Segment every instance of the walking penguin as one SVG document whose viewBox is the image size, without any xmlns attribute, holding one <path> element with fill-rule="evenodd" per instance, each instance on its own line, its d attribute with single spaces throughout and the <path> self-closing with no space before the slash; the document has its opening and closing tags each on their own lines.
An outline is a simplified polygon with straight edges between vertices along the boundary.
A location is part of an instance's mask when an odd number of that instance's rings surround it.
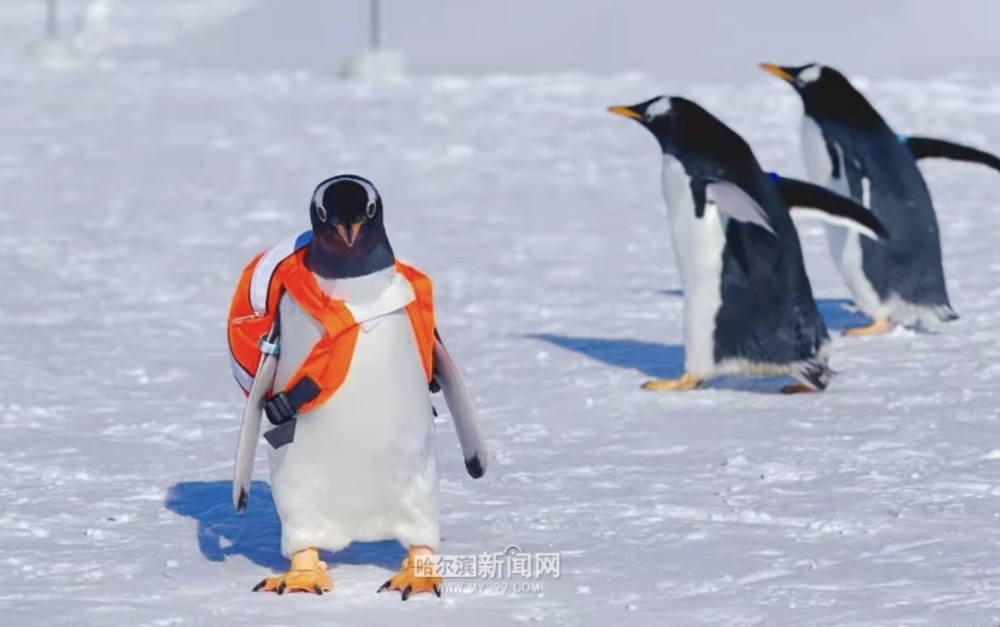
<svg viewBox="0 0 1000 627">
<path fill-rule="evenodd" d="M 327 179 L 315 189 L 310 206 L 311 229 L 258 254 L 244 270 L 232 300 L 228 326 L 232 371 L 247 397 L 236 458 L 232 500 L 240 514 L 247 508 L 251 470 L 262 418 L 266 414 L 271 487 L 281 526 L 281 549 L 292 562 L 286 575 L 266 578 L 254 590 L 323 594 L 334 586 L 318 550 L 337 551 L 356 541 L 398 540 L 409 550 L 399 572 L 378 590 L 401 590 L 403 600 L 420 591 L 441 594 L 441 577 L 425 569 L 439 545 L 439 488 L 430 392 L 442 390 L 456 426 L 469 474 L 476 479 L 485 473 L 487 458 L 474 406 L 457 368 L 437 332 L 431 278 L 396 259 L 384 226 L 382 197 L 368 179 L 346 174 Z"/>
<path fill-rule="evenodd" d="M 882 334 L 891 331 L 897 323 L 919 323 L 935 319 L 945 323 L 959 318 L 950 304 L 943 267 L 939 227 L 931 195 L 916 162 L 922 158 L 939 157 L 978 163 L 1000 170 L 1000 160 L 992 154 L 943 140 L 898 135 L 868 101 L 837 69 L 813 63 L 795 67 L 787 67 L 764 63 L 762 68 L 788 82 L 800 96 L 805 109 L 801 127 L 801 147 L 808 178 L 861 203 L 883 222 L 892 235 L 889 241 L 860 240 L 856 233 L 835 224 L 825 225 L 830 254 L 852 295 L 856 308 L 874 321 L 870 325 L 846 330 L 845 334 L 854 336 Z"/>
</svg>

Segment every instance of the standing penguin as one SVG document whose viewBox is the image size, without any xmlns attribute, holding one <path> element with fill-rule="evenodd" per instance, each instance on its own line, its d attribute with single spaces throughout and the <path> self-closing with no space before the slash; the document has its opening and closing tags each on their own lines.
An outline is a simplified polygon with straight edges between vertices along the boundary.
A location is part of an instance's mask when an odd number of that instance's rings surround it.
<svg viewBox="0 0 1000 627">
<path fill-rule="evenodd" d="M 860 240 L 856 233 L 835 224 L 825 225 L 830 252 L 860 311 L 874 320 L 871 325 L 847 330 L 844 335 L 872 335 L 890 332 L 897 322 L 920 322 L 934 318 L 946 323 L 959 318 L 950 305 L 943 268 L 939 229 L 930 193 L 916 163 L 919 158 L 938 157 L 974 162 L 1000 169 L 1000 159 L 983 151 L 941 140 L 897 135 L 858 90 L 838 70 L 815 63 L 791 68 L 762 63 L 763 69 L 787 81 L 803 99 L 804 112 L 801 130 L 801 145 L 808 178 L 860 202 L 884 223 L 893 236 L 886 242 Z"/>
<path fill-rule="evenodd" d="M 880 222 L 851 200 L 818 186 L 764 172 L 745 140 L 699 105 L 684 98 L 662 96 L 636 105 L 611 107 L 609 111 L 636 120 L 655 136 L 663 153 L 663 187 L 674 246 L 684 291 L 685 374 L 678 380 L 650 380 L 642 387 L 654 390 L 687 390 L 697 388 L 706 379 L 717 374 L 738 374 L 746 376 L 795 376 L 803 385 L 786 387 L 785 392 L 824 390 L 831 374 L 828 364 L 828 333 L 814 300 L 789 207 L 802 207 L 821 218 L 848 224 L 870 237 L 887 236 Z"/>
<path fill-rule="evenodd" d="M 310 207 L 312 229 L 257 255 L 244 271 L 232 301 L 228 332 L 233 372 L 248 398 L 237 458 L 233 498 L 240 513 L 246 508 L 253 455 L 263 410 L 272 426 L 267 432 L 272 492 L 281 524 L 281 547 L 292 563 L 286 575 L 264 579 L 254 590 L 323 593 L 333 585 L 317 550 L 338 551 L 352 542 L 397 539 L 409 549 L 400 571 L 378 590 L 400 590 L 404 601 L 413 593 L 432 591 L 441 596 L 441 577 L 422 575 L 440 540 L 438 513 L 439 488 L 430 391 L 442 389 L 457 426 L 470 475 L 478 479 L 485 471 L 486 454 L 478 429 L 474 407 L 436 329 L 431 280 L 417 270 L 396 260 L 384 227 L 382 198 L 370 181 L 355 175 L 340 175 L 324 181 L 315 190 Z"/>
</svg>

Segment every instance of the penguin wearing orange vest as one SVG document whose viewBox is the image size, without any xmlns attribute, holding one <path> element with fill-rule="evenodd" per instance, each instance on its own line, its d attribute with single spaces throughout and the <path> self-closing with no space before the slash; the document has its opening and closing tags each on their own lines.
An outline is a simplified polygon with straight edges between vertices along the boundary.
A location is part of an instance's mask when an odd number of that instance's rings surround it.
<svg viewBox="0 0 1000 627">
<path fill-rule="evenodd" d="M 403 600 L 421 591 L 441 595 L 441 579 L 432 566 L 439 543 L 439 491 L 431 393 L 442 390 L 456 427 L 469 474 L 476 479 L 485 473 L 486 453 L 472 400 L 436 328 L 431 279 L 396 259 L 384 228 L 382 198 L 371 182 L 356 175 L 340 175 L 322 182 L 314 192 L 310 208 L 312 228 L 256 256 L 244 271 L 231 304 L 228 333 L 233 373 L 248 397 L 237 455 L 233 502 L 241 514 L 247 506 L 250 472 L 263 414 L 270 424 L 264 436 L 268 443 L 271 488 L 281 525 L 281 552 L 292 561 L 288 573 L 260 581 L 254 591 L 325 593 L 334 586 L 318 550 L 337 551 L 356 541 L 397 540 L 409 549 L 401 569 L 377 591 L 399 590 Z"/>
</svg>

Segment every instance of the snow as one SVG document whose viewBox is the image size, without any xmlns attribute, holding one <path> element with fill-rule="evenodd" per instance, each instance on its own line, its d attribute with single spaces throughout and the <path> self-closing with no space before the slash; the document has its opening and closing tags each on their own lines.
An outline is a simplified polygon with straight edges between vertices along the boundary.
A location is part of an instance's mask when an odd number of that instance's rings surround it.
<svg viewBox="0 0 1000 627">
<path fill-rule="evenodd" d="M 824 395 L 781 396 L 780 381 L 721 380 L 696 393 L 648 393 L 638 387 L 648 377 L 680 374 L 682 297 L 659 189 L 660 160 L 655 141 L 634 123 L 606 113 L 607 105 L 634 103 L 664 92 L 692 97 L 743 132 L 766 168 L 799 177 L 798 98 L 762 71 L 738 81 L 694 84 L 652 75 L 435 76 L 376 86 L 341 84 L 310 72 L 226 72 L 125 64 L 50 75 L 8 65 L 0 71 L 0 277 L 5 288 L 0 304 L 0 605 L 5 626 L 384 625 L 400 619 L 434 625 L 685 625 L 854 627 L 938 625 L 979 627 L 1000 622 L 996 549 L 1000 536 L 999 287 L 995 235 L 1000 229 L 1000 178 L 983 168 L 937 162 L 924 164 L 941 219 L 948 284 L 960 320 L 940 330 L 833 341 L 833 368 L 841 373 Z M 242 397 L 229 372 L 224 321 L 238 273 L 255 252 L 305 227 L 311 190 L 324 178 L 346 171 L 372 178 L 384 198 L 388 232 L 399 256 L 433 276 L 441 328 L 479 404 L 492 456 L 486 478 L 468 478 L 448 415 L 442 411 L 437 439 L 443 483 L 443 551 L 449 554 L 499 553 L 512 543 L 531 553 L 561 553 L 561 578 L 540 578 L 541 593 L 451 593 L 440 599 L 375 593 L 403 556 L 393 543 L 355 546 L 330 558 L 336 591 L 323 597 L 253 594 L 255 583 L 284 567 L 262 443 L 248 512 L 237 517 L 230 503 L 230 477 Z M 901 132 L 920 132 L 1000 150 L 1000 86 L 969 76 L 869 82 L 864 89 Z M 834 331 L 864 320 L 849 311 L 818 222 L 800 223 L 811 279 L 823 313 Z"/>
</svg>

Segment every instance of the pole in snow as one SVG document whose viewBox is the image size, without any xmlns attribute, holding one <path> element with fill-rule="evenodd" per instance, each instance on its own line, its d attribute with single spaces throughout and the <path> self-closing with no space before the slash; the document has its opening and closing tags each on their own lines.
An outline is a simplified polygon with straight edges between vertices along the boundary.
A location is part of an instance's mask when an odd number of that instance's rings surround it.
<svg viewBox="0 0 1000 627">
<path fill-rule="evenodd" d="M 379 0 L 370 0 L 370 45 L 373 50 L 380 48 L 380 13 Z"/>
<path fill-rule="evenodd" d="M 57 0 L 46 0 L 46 21 L 47 33 L 50 40 L 55 40 L 58 36 Z"/>
</svg>

